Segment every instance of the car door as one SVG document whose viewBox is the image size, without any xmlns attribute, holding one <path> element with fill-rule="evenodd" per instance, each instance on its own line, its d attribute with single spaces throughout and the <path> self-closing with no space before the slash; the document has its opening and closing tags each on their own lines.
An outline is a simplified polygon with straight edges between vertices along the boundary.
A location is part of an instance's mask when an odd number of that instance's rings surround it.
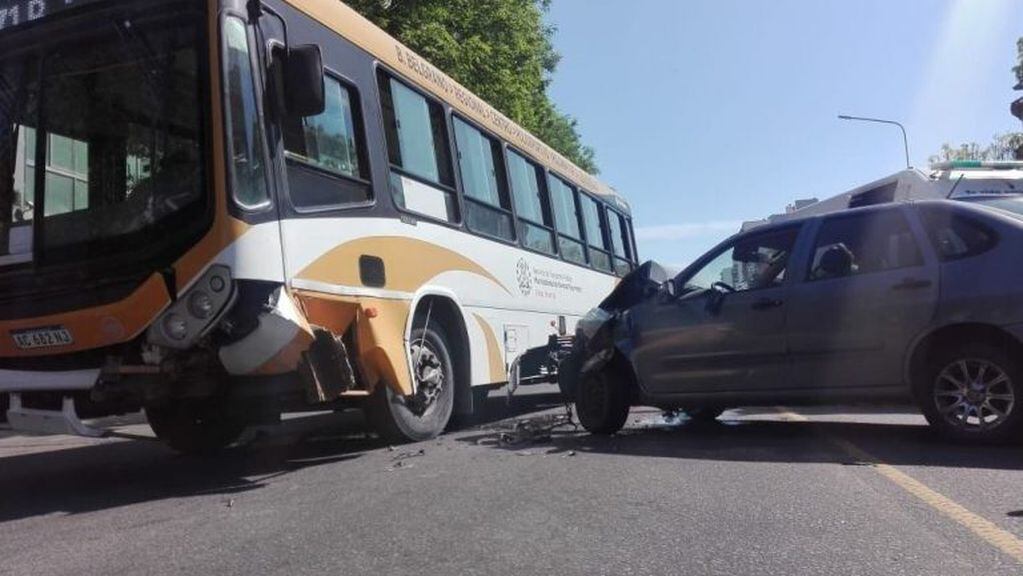
<svg viewBox="0 0 1023 576">
<path fill-rule="evenodd" d="M 807 389 L 866 388 L 898 385 L 902 380 L 904 355 L 911 340 L 931 322 L 937 304 L 939 281 L 937 265 L 929 251 L 925 253 L 919 230 L 914 230 L 904 207 L 890 206 L 836 215 L 823 219 L 817 231 L 804 277 L 792 284 L 789 296 L 790 305 L 788 319 L 789 343 L 793 363 L 792 382 L 794 387 Z"/>
<path fill-rule="evenodd" d="M 674 280 L 682 294 L 676 298 L 665 297 L 653 298 L 631 309 L 627 320 L 633 343 L 631 357 L 641 384 L 647 393 L 654 395 L 762 389 L 782 385 L 787 375 L 785 334 L 788 263 L 800 229 L 799 224 L 740 236 L 709 254 Z"/>
</svg>

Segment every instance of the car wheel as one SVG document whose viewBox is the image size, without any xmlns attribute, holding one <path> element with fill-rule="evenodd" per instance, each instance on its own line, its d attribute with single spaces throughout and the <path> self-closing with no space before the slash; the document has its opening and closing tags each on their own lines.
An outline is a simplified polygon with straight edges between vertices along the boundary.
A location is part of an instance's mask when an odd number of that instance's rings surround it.
<svg viewBox="0 0 1023 576">
<path fill-rule="evenodd" d="M 691 421 L 705 423 L 714 422 L 726 409 L 718 407 L 701 406 L 700 407 L 683 408 L 683 410 Z"/>
<path fill-rule="evenodd" d="M 409 397 L 395 393 L 391 387 L 384 384 L 379 384 L 366 406 L 367 418 L 381 437 L 390 442 L 397 443 L 413 442 L 431 439 L 441 434 L 447 426 L 451 417 L 454 403 L 455 385 L 453 366 L 446 336 L 439 324 L 432 323 L 428 326 L 415 329 L 411 332 L 410 351 L 416 384 L 416 393 Z"/>
<path fill-rule="evenodd" d="M 947 437 L 958 440 L 986 442 L 1001 442 L 1018 438 L 1023 424 L 1023 373 L 1018 362 L 1005 348 L 985 343 L 970 343 L 938 353 L 931 361 L 916 388 L 918 398 L 922 411 L 930 425 Z"/>
<path fill-rule="evenodd" d="M 613 434 L 623 427 L 628 416 L 630 401 L 627 381 L 611 363 L 595 373 L 586 375 L 578 383 L 575 395 L 576 410 L 579 421 L 586 430 L 594 434 Z"/>
<path fill-rule="evenodd" d="M 246 427 L 245 421 L 240 417 L 231 413 L 224 399 L 217 397 L 199 398 L 176 399 L 146 407 L 145 412 L 151 428 L 158 438 L 176 451 L 187 454 L 208 454 L 216 452 L 236 441 Z"/>
</svg>

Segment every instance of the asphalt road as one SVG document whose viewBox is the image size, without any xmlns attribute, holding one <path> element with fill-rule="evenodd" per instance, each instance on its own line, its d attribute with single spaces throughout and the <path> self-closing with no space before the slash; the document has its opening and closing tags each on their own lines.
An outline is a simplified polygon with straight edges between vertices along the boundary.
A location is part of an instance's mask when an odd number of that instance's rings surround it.
<svg viewBox="0 0 1023 576">
<path fill-rule="evenodd" d="M 949 446 L 932 438 L 918 415 L 909 410 L 866 408 L 728 411 L 718 424 L 698 425 L 645 409 L 635 409 L 626 432 L 611 438 L 594 438 L 565 426 L 548 435 L 536 430 L 558 414 L 556 396 L 532 393 L 507 406 L 492 394 L 489 422 L 416 445 L 389 447 L 364 433 L 358 413 L 309 415 L 249 436 L 246 443 L 214 459 L 181 458 L 150 439 L 146 426 L 116 421 L 118 436 L 97 440 L 63 437 L 24 437 L 0 430 L 0 574 L 32 575 L 201 574 L 479 574 L 483 575 L 766 574 L 1022 574 L 1023 562 L 1023 448 Z"/>
</svg>

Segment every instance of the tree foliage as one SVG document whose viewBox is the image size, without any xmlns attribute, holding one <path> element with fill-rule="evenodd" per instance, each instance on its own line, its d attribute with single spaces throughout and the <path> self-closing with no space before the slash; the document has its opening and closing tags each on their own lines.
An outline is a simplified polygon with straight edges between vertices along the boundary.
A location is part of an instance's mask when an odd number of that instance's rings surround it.
<svg viewBox="0 0 1023 576">
<path fill-rule="evenodd" d="M 943 144 L 938 154 L 933 155 L 929 158 L 930 162 L 961 160 L 1012 160 L 1016 158 L 1017 150 L 1023 147 L 1023 133 L 1017 132 L 995 134 L 992 143 L 982 146 L 975 142 L 964 143 L 954 146 L 947 143 Z"/>
<path fill-rule="evenodd" d="M 560 59 L 552 44 L 555 28 L 544 23 L 543 17 L 551 0 L 347 0 L 348 4 L 403 43 L 585 170 L 597 174 L 594 151 L 582 143 L 575 119 L 559 111 L 546 92 Z"/>
<path fill-rule="evenodd" d="M 992 142 L 986 145 L 981 145 L 975 142 L 971 142 L 954 145 L 945 142 L 938 153 L 929 157 L 930 162 L 961 160 L 1002 160 L 1023 159 L 1023 132 L 1009 132 L 995 135 Z M 1017 82 L 1017 86 L 1023 85 L 1023 36 L 1017 40 L 1017 63 L 1012 69 Z"/>
</svg>

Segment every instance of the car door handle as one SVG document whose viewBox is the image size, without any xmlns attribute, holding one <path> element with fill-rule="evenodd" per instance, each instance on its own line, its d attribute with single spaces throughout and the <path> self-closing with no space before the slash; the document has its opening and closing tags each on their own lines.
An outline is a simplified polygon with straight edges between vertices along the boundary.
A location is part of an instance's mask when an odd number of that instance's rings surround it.
<svg viewBox="0 0 1023 576">
<path fill-rule="evenodd" d="M 762 298 L 752 303 L 752 308 L 755 310 L 765 310 L 782 306 L 783 302 L 782 300 L 767 298 Z"/>
<path fill-rule="evenodd" d="M 932 281 L 925 279 L 921 279 L 907 278 L 891 287 L 892 290 L 913 290 L 922 289 L 932 286 Z"/>
</svg>

